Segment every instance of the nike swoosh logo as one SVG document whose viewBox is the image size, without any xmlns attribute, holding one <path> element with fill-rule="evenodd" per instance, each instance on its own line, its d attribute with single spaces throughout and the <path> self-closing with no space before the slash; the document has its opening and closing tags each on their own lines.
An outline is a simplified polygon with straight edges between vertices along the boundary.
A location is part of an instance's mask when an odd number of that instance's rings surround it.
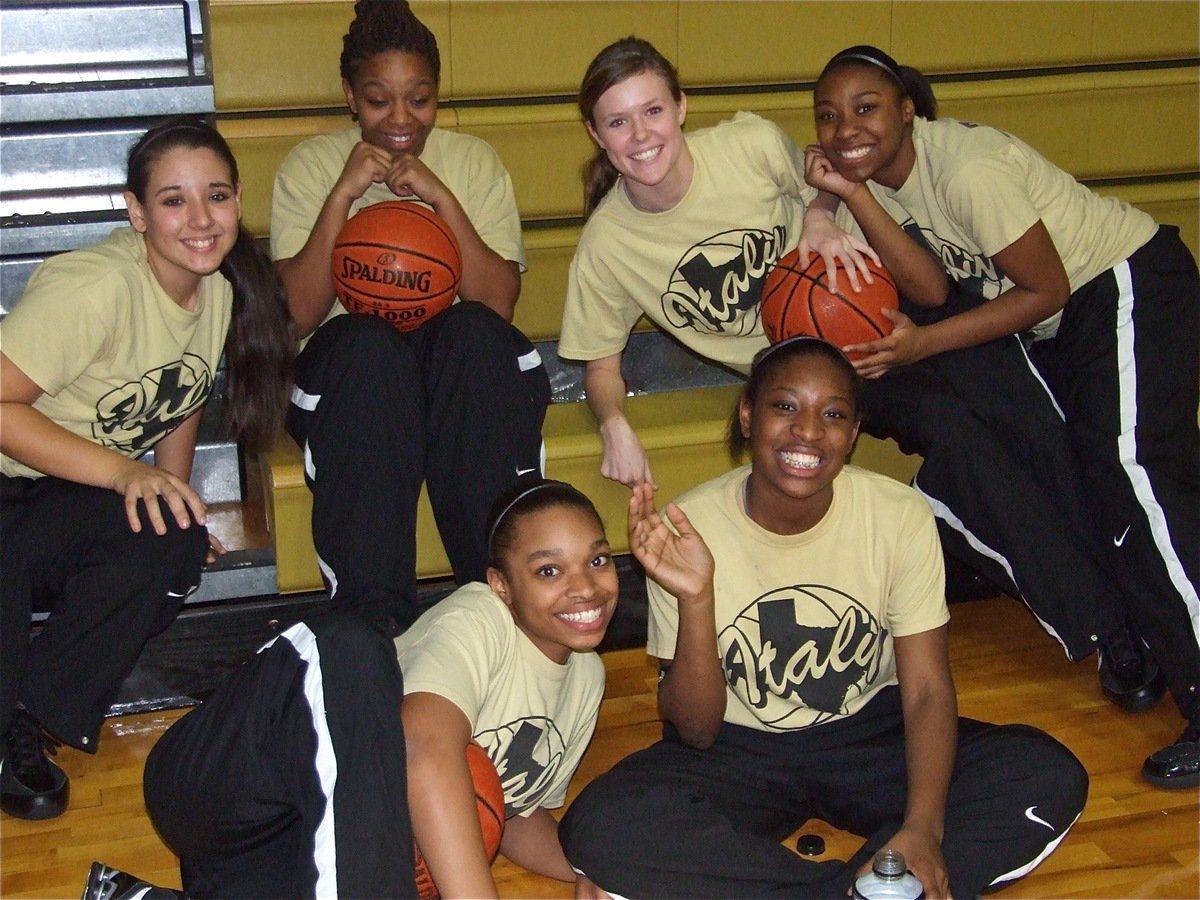
<svg viewBox="0 0 1200 900">
<path fill-rule="evenodd" d="M 524 469 L 517 467 L 516 470 L 516 474 L 518 477 L 538 471 L 536 467 Z"/>
<path fill-rule="evenodd" d="M 1127 525 L 1125 530 L 1119 538 L 1114 538 L 1113 540 L 1114 546 L 1119 548 L 1122 547 L 1125 540 L 1129 532 L 1131 526 Z"/>
<path fill-rule="evenodd" d="M 1037 806 L 1031 806 L 1025 810 L 1025 817 L 1031 821 L 1044 826 L 1052 831 L 1055 831 L 1052 825 L 1039 817 L 1034 812 Z"/>
</svg>

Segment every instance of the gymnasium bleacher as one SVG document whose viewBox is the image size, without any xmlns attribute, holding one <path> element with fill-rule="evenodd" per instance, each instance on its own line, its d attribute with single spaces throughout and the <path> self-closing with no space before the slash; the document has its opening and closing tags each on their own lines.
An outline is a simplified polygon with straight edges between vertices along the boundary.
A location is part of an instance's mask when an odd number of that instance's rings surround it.
<svg viewBox="0 0 1200 900">
<path fill-rule="evenodd" d="M 513 178 L 530 262 L 515 323 L 539 344 L 556 395 L 546 426 L 547 474 L 573 482 L 595 499 L 617 549 L 625 549 L 625 489 L 599 476 L 601 443 L 581 393 L 582 368 L 558 360 L 555 351 L 567 271 L 582 221 L 581 167 L 592 151 L 573 100 L 580 76 L 596 50 L 630 32 L 649 39 L 675 61 L 689 99 L 689 128 L 711 124 L 746 108 L 776 121 L 801 144 L 814 140 L 810 86 L 829 55 L 852 43 L 874 43 L 931 76 L 943 116 L 986 122 L 1011 131 L 1100 192 L 1115 194 L 1181 230 L 1196 253 L 1200 148 L 1196 4 L 1189 2 L 784 2 L 677 0 L 530 0 L 424 0 L 412 6 L 438 37 L 443 65 L 438 126 L 477 135 L 496 147 Z M 239 158 L 245 223 L 259 237 L 267 235 L 273 174 L 289 148 L 310 135 L 350 126 L 338 75 L 338 57 L 353 3 L 226 0 L 111 3 L 9 2 L 2 11 L 4 124 L 0 137 L 0 284 L 4 311 L 12 308 L 31 269 L 46 254 L 93 242 L 122 217 L 119 202 L 125 148 L 156 115 L 185 110 L 211 115 Z M 261 484 L 270 545 L 236 552 L 206 576 L 201 592 L 164 639 L 194 645 L 221 632 L 240 610 L 255 610 L 246 639 L 319 600 L 321 584 L 309 531 L 310 502 L 296 446 L 287 438 L 260 459 L 246 459 L 208 424 L 198 479 L 208 499 L 241 500 L 249 481 Z M 695 359 L 643 322 L 626 351 L 630 418 L 645 443 L 662 495 L 669 497 L 730 467 L 722 437 L 738 378 Z M 14 33 L 15 16 L 41 14 L 46 35 L 83 11 L 96 15 L 97 59 L 88 60 Z M 195 671 L 174 672 L 133 685 L 122 700 L 128 710 L 195 694 Z M 418 573 L 434 591 L 445 585 L 448 568 L 427 502 L 423 498 L 418 530 Z M 920 463 L 890 443 L 862 438 L 854 462 L 907 481 Z M 41 82 L 56 68 L 62 75 L 58 90 Z M 137 28 L 113 25 L 119 15 L 136 16 Z M 68 136 L 75 155 L 53 158 Z"/>
</svg>

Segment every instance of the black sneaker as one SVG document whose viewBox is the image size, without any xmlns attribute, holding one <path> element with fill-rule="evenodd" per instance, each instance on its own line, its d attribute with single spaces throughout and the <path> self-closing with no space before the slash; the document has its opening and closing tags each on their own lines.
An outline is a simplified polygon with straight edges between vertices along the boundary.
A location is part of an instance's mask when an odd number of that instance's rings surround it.
<svg viewBox="0 0 1200 900">
<path fill-rule="evenodd" d="M 1200 783 L 1200 715 L 1193 715 L 1192 719 L 1178 740 L 1152 754 L 1145 760 L 1142 770 L 1143 779 L 1156 787 L 1168 789 L 1196 788 Z"/>
<path fill-rule="evenodd" d="M 132 875 L 99 862 L 92 862 L 89 875 L 81 900 L 186 900 L 186 895 L 182 892 L 153 885 L 139 879 Z"/>
<path fill-rule="evenodd" d="M 4 738 L 2 771 L 0 775 L 0 809 L 12 817 L 33 820 L 49 819 L 62 814 L 67 807 L 69 796 L 69 782 L 63 770 L 47 758 L 47 752 L 56 755 L 58 743 L 44 733 L 39 722 L 22 707 L 15 709 L 8 731 Z"/>
<path fill-rule="evenodd" d="M 1166 680 L 1144 642 L 1127 628 L 1123 627 L 1097 647 L 1099 683 L 1104 694 L 1114 704 L 1128 712 L 1144 711 L 1154 706 L 1164 694 L 1166 687 Z"/>
</svg>

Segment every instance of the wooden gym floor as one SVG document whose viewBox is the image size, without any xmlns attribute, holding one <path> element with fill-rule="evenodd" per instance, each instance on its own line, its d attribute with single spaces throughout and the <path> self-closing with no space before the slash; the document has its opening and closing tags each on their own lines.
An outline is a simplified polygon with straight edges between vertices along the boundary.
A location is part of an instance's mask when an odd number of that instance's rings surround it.
<svg viewBox="0 0 1200 900">
<path fill-rule="evenodd" d="M 1144 756 L 1177 737 L 1183 726 L 1169 698 L 1147 713 L 1127 715 L 1105 702 L 1096 684 L 1094 658 L 1072 666 L 1017 602 L 1003 597 L 953 605 L 951 629 L 952 658 L 962 714 L 998 722 L 1027 722 L 1053 733 L 1081 758 L 1091 776 L 1090 800 L 1081 818 L 1054 854 L 1029 876 L 995 896 L 1009 898 L 1196 898 L 1200 892 L 1197 792 L 1155 790 L 1140 780 L 1139 767 Z M 96 757 L 63 747 L 58 758 L 72 780 L 71 809 L 59 819 L 35 824 L 6 818 L 0 821 L 0 897 L 61 898 L 80 896 L 91 860 L 101 860 L 160 884 L 179 887 L 177 861 L 156 836 L 143 808 L 141 781 L 143 761 L 154 742 L 183 710 L 112 719 L 106 724 Z M 597 733 L 574 780 L 571 794 L 622 756 L 655 740 L 659 731 L 654 702 L 654 670 L 641 650 L 607 653 L 608 687 Z M 500 859 L 494 868 L 502 897 L 552 898 L 573 896 L 568 885 L 530 875 Z M 813 821 L 801 829 L 825 836 L 828 857 L 846 858 L 857 845 L 857 839 Z"/>
</svg>

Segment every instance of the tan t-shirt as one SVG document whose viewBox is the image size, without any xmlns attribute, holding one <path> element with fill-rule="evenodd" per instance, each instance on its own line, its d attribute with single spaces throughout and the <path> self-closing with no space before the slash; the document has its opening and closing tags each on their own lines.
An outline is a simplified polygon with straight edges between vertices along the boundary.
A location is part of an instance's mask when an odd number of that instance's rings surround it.
<svg viewBox="0 0 1200 900">
<path fill-rule="evenodd" d="M 605 681 L 604 666 L 595 652 L 574 652 L 562 666 L 550 660 L 519 630 L 503 601 L 484 583 L 466 584 L 426 612 L 395 641 L 406 693 L 427 692 L 442 696 L 459 708 L 470 721 L 473 738 L 487 751 L 499 774 L 505 795 L 506 817 L 531 814 L 536 808 L 557 808 L 564 804 L 567 787 L 594 730 Z"/>
<path fill-rule="evenodd" d="M 455 196 L 484 243 L 504 259 L 518 263 L 523 273 L 527 268 L 520 221 L 510 177 L 492 146 L 474 136 L 433 128 L 420 158 Z M 307 139 L 295 147 L 284 160 L 275 178 L 271 214 L 271 255 L 276 260 L 294 257 L 304 246 L 330 192 L 340 176 L 351 151 L 362 138 L 358 127 Z M 374 184 L 351 206 L 351 215 L 374 203 L 401 200 L 384 184 Z M 326 319 L 346 312 L 337 300 Z"/>
<path fill-rule="evenodd" d="M 751 467 L 743 466 L 687 492 L 677 501 L 712 551 L 716 564 L 715 586 L 717 642 L 727 686 L 725 721 L 767 732 L 798 730 L 845 718 L 862 708 L 881 687 L 897 683 L 893 638 L 929 631 L 948 622 L 941 550 L 931 509 L 912 489 L 885 476 L 847 465 L 835 480 L 832 505 L 819 524 L 799 535 L 781 536 L 761 528 L 745 512 L 744 491 Z M 649 653 L 662 659 L 674 659 L 678 628 L 677 600 L 649 579 Z"/>
<path fill-rule="evenodd" d="M 0 348 L 12 363 L 44 391 L 33 407 L 76 435 L 130 457 L 138 457 L 200 408 L 211 392 L 229 324 L 233 289 L 220 273 L 203 278 L 195 310 L 181 308 L 162 289 L 148 266 L 142 234 L 121 226 L 95 246 L 51 257 L 34 272 L 20 301 L 0 325 Z M 9 476 L 39 477 L 43 474 L 6 456 L 0 456 L 0 471 Z"/>
<path fill-rule="evenodd" d="M 994 128 L 946 119 L 930 121 L 918 117 L 913 124 L 916 163 L 906 182 L 897 191 L 869 182 L 872 192 L 895 220 L 933 249 L 952 278 L 990 300 L 1013 286 L 992 258 L 1015 241 L 1040 219 L 1044 224 L 1062 260 L 1073 292 L 1131 255 L 1151 238 L 1158 227 L 1150 216 L 1115 198 L 1097 195 L 1019 139 Z M 1051 337 L 1057 330 L 1060 312 L 1033 328 L 1034 338 Z"/>
<path fill-rule="evenodd" d="M 758 315 L 762 284 L 773 263 L 798 244 L 805 208 L 817 194 L 803 180 L 803 152 L 778 126 L 756 115 L 744 112 L 727 121 L 685 136 L 694 162 L 693 180 L 685 197 L 671 210 L 655 213 L 640 211 L 629 199 L 620 178 L 585 223 L 569 275 L 558 353 L 568 359 L 594 360 L 622 352 L 634 323 L 643 314 L 698 354 L 746 374 L 755 352 L 768 344 Z"/>
</svg>

